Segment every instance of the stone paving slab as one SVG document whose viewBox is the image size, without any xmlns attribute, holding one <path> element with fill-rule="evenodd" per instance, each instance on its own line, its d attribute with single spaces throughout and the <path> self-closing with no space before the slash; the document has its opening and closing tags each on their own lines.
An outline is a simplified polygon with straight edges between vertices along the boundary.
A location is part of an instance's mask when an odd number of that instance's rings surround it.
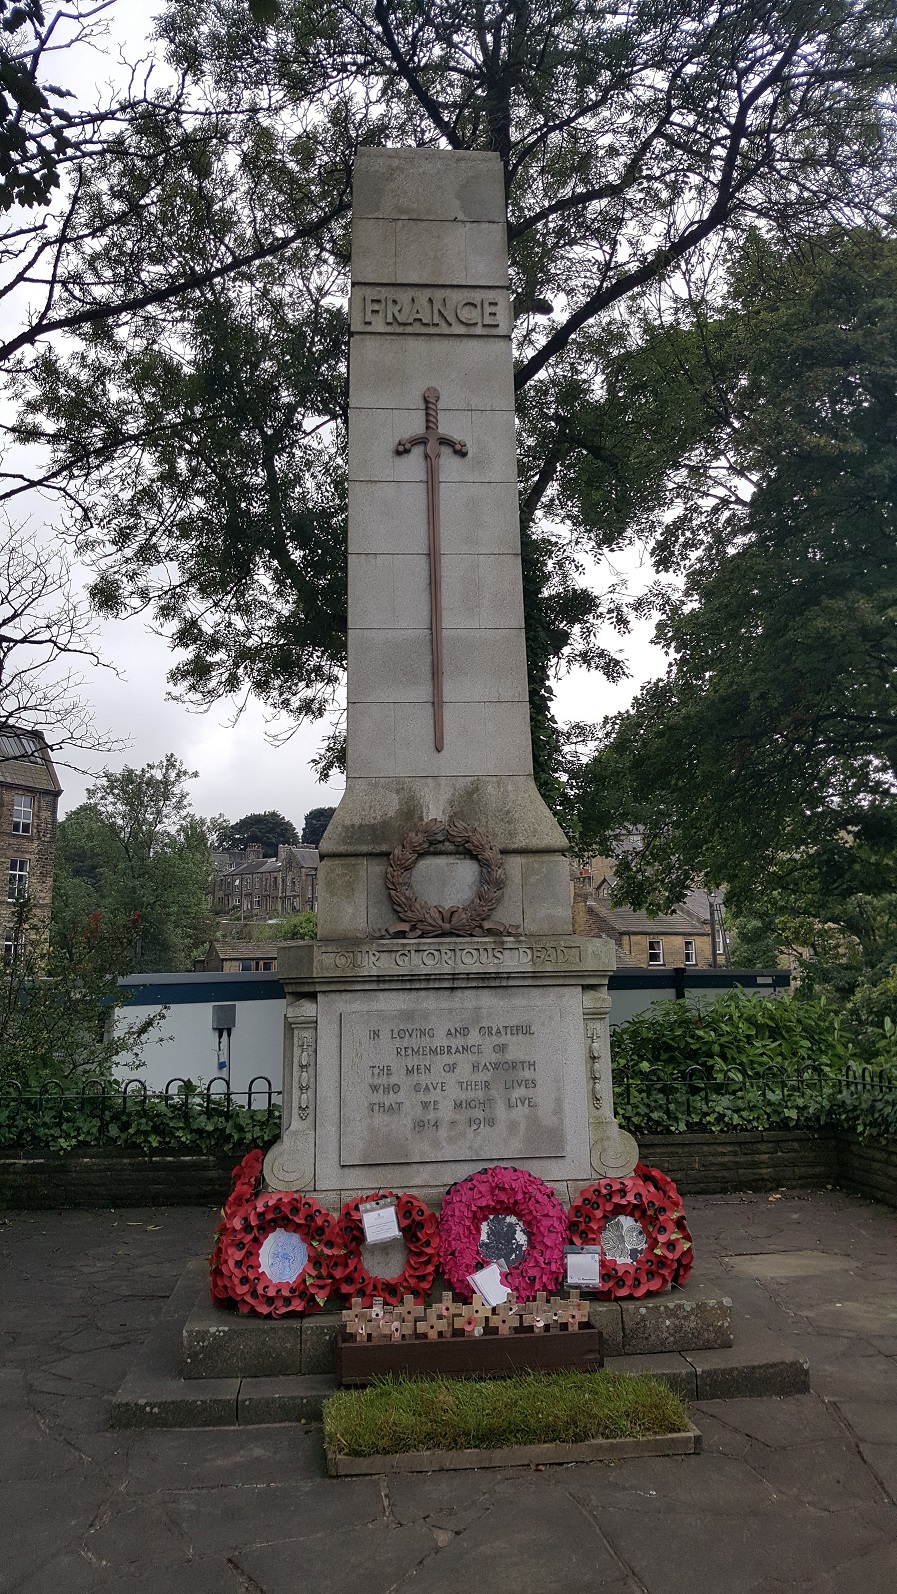
<svg viewBox="0 0 897 1594">
<path fill-rule="evenodd" d="M 897 1215 L 839 1192 L 799 1193 L 770 1203 L 765 1195 L 692 1199 L 688 1213 L 702 1276 L 811 1363 L 811 1392 L 784 1400 L 699 1400 L 690 1412 L 704 1439 L 704 1454 L 523 1471 L 336 1480 L 325 1477 L 319 1430 L 308 1424 L 139 1431 L 108 1428 L 111 1391 L 163 1314 L 189 1259 L 207 1254 L 218 1214 L 200 1209 L 12 1214 L 0 1230 L 3 1295 L 0 1310 L 0 1481 L 5 1509 L 0 1555 L 1 1594 L 334 1594 L 461 1594 L 484 1587 L 497 1594 L 893 1594 L 897 1579 L 897 1396 L 897 1349 L 881 1325 L 894 1304 Z M 778 1278 L 731 1272 L 723 1258 L 780 1255 L 790 1251 L 847 1256 L 851 1267 L 828 1270 L 834 1303 L 875 1304 L 875 1324 L 842 1332 L 820 1317 L 822 1273 Z"/>
</svg>

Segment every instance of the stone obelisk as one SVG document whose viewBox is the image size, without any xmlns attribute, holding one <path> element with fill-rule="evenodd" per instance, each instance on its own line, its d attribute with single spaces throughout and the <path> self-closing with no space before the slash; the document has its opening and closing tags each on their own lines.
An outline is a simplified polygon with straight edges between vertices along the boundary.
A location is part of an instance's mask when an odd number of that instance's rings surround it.
<svg viewBox="0 0 897 1594">
<path fill-rule="evenodd" d="M 637 1148 L 614 1120 L 609 1060 L 607 979 L 614 960 L 609 943 L 572 936 L 568 843 L 533 782 L 521 573 L 509 287 L 502 167 L 495 155 L 407 149 L 358 152 L 354 180 L 349 364 L 348 727 L 346 790 L 320 848 L 318 941 L 281 948 L 280 970 L 287 993 L 283 1136 L 265 1163 L 269 1184 L 329 1193 L 381 1186 L 436 1190 L 489 1162 L 521 1163 L 554 1183 L 632 1171 Z"/>
</svg>

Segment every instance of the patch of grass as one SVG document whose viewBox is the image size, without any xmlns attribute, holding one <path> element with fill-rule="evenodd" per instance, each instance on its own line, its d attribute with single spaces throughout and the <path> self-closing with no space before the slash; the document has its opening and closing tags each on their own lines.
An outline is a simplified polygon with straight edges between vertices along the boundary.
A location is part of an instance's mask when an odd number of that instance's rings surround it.
<svg viewBox="0 0 897 1594">
<path fill-rule="evenodd" d="M 324 1403 L 324 1440 L 329 1451 L 346 1456 L 375 1456 L 423 1450 L 492 1449 L 516 1445 L 654 1436 L 684 1431 L 688 1423 L 684 1404 L 674 1392 L 653 1378 L 612 1373 L 570 1370 L 553 1374 L 530 1372 L 499 1380 L 472 1381 L 451 1379 L 385 1379 L 365 1389 L 339 1391 Z"/>
</svg>

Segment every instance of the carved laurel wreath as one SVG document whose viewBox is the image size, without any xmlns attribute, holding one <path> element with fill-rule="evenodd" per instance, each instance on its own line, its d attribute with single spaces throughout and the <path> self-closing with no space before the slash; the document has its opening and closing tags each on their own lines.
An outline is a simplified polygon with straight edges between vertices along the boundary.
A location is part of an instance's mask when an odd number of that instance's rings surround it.
<svg viewBox="0 0 897 1594">
<path fill-rule="evenodd" d="M 512 935 L 520 927 L 492 920 L 491 915 L 505 889 L 505 871 L 499 848 L 480 831 L 453 815 L 444 823 L 436 818 L 426 821 L 419 827 L 408 831 L 390 855 L 385 877 L 387 890 L 400 921 L 388 926 L 388 933 L 415 938 L 422 936 L 471 936 L 483 931 Z M 467 904 L 446 906 L 428 903 L 416 896 L 411 887 L 411 876 L 415 865 L 426 852 L 444 841 L 463 849 L 475 859 L 480 868 L 480 883 L 476 894 Z"/>
</svg>

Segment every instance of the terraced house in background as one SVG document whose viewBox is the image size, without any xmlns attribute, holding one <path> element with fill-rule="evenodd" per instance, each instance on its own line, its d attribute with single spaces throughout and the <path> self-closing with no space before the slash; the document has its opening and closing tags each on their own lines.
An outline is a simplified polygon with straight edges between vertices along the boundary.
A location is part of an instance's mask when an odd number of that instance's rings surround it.
<svg viewBox="0 0 897 1594">
<path fill-rule="evenodd" d="M 58 802 L 62 789 L 45 741 L 39 734 L 9 726 L 0 729 L 0 835 L 4 849 L 0 862 L 6 877 L 6 890 L 0 894 L 0 929 L 5 964 L 14 956 L 17 905 L 27 896 L 33 906 L 35 924 L 49 928 L 53 880 Z"/>
<path fill-rule="evenodd" d="M 318 852 L 316 848 L 282 844 L 278 848 L 276 857 L 265 857 L 259 844 L 250 844 L 243 853 L 216 854 L 216 868 L 212 886 L 212 904 L 217 911 L 229 920 L 262 921 L 289 914 L 315 911 L 317 903 Z"/>
</svg>

